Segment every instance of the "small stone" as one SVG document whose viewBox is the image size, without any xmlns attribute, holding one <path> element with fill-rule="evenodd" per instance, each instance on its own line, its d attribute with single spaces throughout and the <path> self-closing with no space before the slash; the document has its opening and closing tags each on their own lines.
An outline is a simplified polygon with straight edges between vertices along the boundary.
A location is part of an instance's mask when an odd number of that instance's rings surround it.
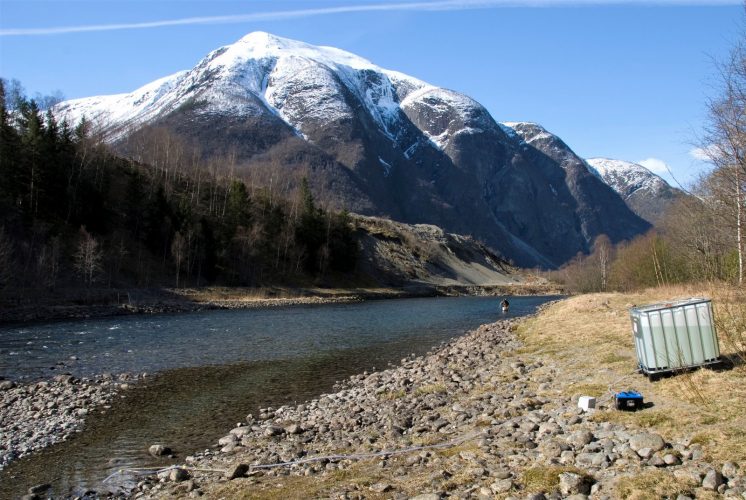
<svg viewBox="0 0 746 500">
<path fill-rule="evenodd" d="M 47 483 L 43 483 L 45 484 L 40 484 L 33 486 L 28 489 L 28 493 L 31 494 L 38 494 L 42 493 L 52 487 L 51 486 L 51 485 Z"/>
<path fill-rule="evenodd" d="M 513 487 L 513 483 L 512 479 L 502 479 L 495 482 L 490 485 L 490 490 L 496 494 L 500 493 L 504 493 L 510 491 Z"/>
<path fill-rule="evenodd" d="M 581 475 L 569 472 L 559 474 L 559 488 L 561 493 L 566 496 L 580 493 L 586 495 L 590 493 L 590 485 L 586 479 Z"/>
<path fill-rule="evenodd" d="M 440 500 L 442 496 L 441 494 L 437 493 L 427 493 L 418 495 L 409 498 L 409 500 Z"/>
<path fill-rule="evenodd" d="M 154 444 L 149 447 L 149 453 L 155 457 L 159 457 L 171 454 L 170 448 L 160 444 Z"/>
<path fill-rule="evenodd" d="M 238 437 L 234 434 L 230 434 L 223 437 L 218 440 L 218 444 L 221 446 L 225 446 L 237 443 L 239 441 Z"/>
<path fill-rule="evenodd" d="M 648 447 L 644 447 L 644 448 L 639 449 L 638 448 L 637 453 L 641 458 L 645 459 L 649 458 L 653 455 L 654 451 L 652 448 Z"/>
<path fill-rule="evenodd" d="M 541 445 L 540 448 L 541 453 L 548 459 L 556 458 L 560 457 L 563 450 L 559 443 L 555 441 L 550 441 Z"/>
<path fill-rule="evenodd" d="M 270 426 L 265 429 L 264 434 L 265 436 L 269 437 L 282 435 L 285 431 L 286 430 L 281 427 L 277 426 Z"/>
<path fill-rule="evenodd" d="M 171 468 L 168 478 L 171 482 L 180 482 L 185 481 L 191 478 L 191 476 L 187 470 L 182 468 L 176 468 L 172 469 Z"/>
<path fill-rule="evenodd" d="M 585 467 L 594 466 L 600 466 L 603 462 L 606 456 L 602 453 L 579 453 L 576 458 L 576 463 L 581 466 Z"/>
<path fill-rule="evenodd" d="M 715 491 L 718 487 L 724 483 L 723 477 L 721 473 L 711 468 L 706 474 L 702 482 L 702 487 L 709 490 Z"/>
<path fill-rule="evenodd" d="M 300 425 L 296 424 L 292 424 L 285 429 L 288 434 L 293 435 L 301 434 L 303 432 L 303 428 Z"/>
<path fill-rule="evenodd" d="M 575 461 L 575 455 L 573 451 L 567 450 L 566 451 L 562 451 L 562 452 L 559 459 L 561 464 L 566 465 L 573 464 Z"/>
<path fill-rule="evenodd" d="M 509 470 L 505 469 L 496 469 L 493 474 L 495 478 L 500 479 L 507 479 L 511 477 L 511 474 Z"/>
<path fill-rule="evenodd" d="M 738 474 L 739 466 L 735 463 L 731 461 L 728 461 L 723 464 L 721 471 L 722 475 L 727 478 L 734 478 Z"/>
<path fill-rule="evenodd" d="M 679 457 L 673 454 L 666 454 L 663 458 L 664 463 L 669 466 L 680 465 L 681 461 Z"/>
<path fill-rule="evenodd" d="M 235 436 L 239 438 L 249 434 L 252 430 L 248 427 L 244 426 L 240 426 L 235 428 L 230 431 L 230 434 Z"/>
<path fill-rule="evenodd" d="M 370 490 L 377 493 L 384 493 L 392 490 L 393 489 L 391 485 L 387 483 L 381 482 L 373 484 L 369 488 Z"/>
<path fill-rule="evenodd" d="M 567 443 L 573 446 L 578 449 L 582 448 L 588 444 L 593 440 L 593 433 L 587 430 L 581 430 L 572 433 L 567 439 Z"/>
<path fill-rule="evenodd" d="M 225 479 L 232 480 L 237 478 L 244 477 L 249 470 L 250 466 L 244 463 L 240 463 L 232 466 L 228 468 L 225 474 Z"/>
<path fill-rule="evenodd" d="M 649 465 L 657 467 L 662 467 L 666 465 L 666 463 L 664 459 L 658 455 L 654 455 L 649 461 Z"/>
<path fill-rule="evenodd" d="M 650 448 L 654 452 L 659 451 L 665 447 L 665 442 L 660 435 L 653 433 L 640 433 L 631 437 L 629 441 L 629 445 L 634 451 L 638 451 L 645 448 Z"/>
<path fill-rule="evenodd" d="M 75 378 L 70 374 L 59 374 L 54 377 L 54 381 L 65 384 L 72 384 L 75 380 Z"/>
<path fill-rule="evenodd" d="M 677 500 L 694 500 L 693 498 L 682 494 L 679 494 L 676 499 Z"/>
<path fill-rule="evenodd" d="M 13 382 L 8 380 L 2 380 L 4 381 L 0 381 L 0 390 L 8 390 L 13 388 L 17 385 Z"/>
</svg>

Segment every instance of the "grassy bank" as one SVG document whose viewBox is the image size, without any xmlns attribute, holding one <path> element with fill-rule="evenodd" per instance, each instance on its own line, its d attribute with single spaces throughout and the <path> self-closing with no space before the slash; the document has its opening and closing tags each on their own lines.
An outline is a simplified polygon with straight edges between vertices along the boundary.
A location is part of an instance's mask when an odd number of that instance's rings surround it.
<svg viewBox="0 0 746 500">
<path fill-rule="evenodd" d="M 581 295 L 551 305 L 539 315 L 524 322 L 517 332 L 524 343 L 523 353 L 551 357 L 561 364 L 566 375 L 551 388 L 567 395 L 589 395 L 608 400 L 612 391 L 637 389 L 654 407 L 633 413 L 611 410 L 599 412 L 595 418 L 603 421 L 620 422 L 654 430 L 669 439 L 687 438 L 702 445 L 708 459 L 716 463 L 731 460 L 743 462 L 746 458 L 746 369 L 738 352 L 743 352 L 744 297 L 735 290 L 723 287 L 701 286 L 657 288 L 631 294 L 612 293 Z M 636 374 L 636 360 L 628 311 L 631 306 L 702 295 L 713 299 L 722 354 L 735 366 L 719 370 L 704 369 L 680 374 L 651 383 L 642 374 Z"/>
</svg>

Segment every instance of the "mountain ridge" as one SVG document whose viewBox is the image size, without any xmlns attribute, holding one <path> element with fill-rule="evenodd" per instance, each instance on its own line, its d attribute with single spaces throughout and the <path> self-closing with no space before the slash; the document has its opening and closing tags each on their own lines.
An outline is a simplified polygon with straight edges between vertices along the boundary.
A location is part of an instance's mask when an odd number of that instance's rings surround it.
<svg viewBox="0 0 746 500">
<path fill-rule="evenodd" d="M 656 223 L 662 218 L 669 206 L 677 200 L 686 195 L 684 192 L 672 186 L 664 179 L 642 165 L 628 161 L 597 157 L 586 159 L 592 172 L 618 193 L 631 209 L 638 215 L 652 224 Z"/>
<path fill-rule="evenodd" d="M 84 115 L 99 122 L 109 140 L 131 157 L 147 127 L 161 127 L 202 146 L 206 158 L 233 151 L 240 173 L 261 183 L 280 175 L 291 189 L 305 176 L 316 195 L 323 195 L 331 205 L 368 215 L 385 216 L 404 222 L 436 224 L 451 232 L 479 237 L 506 257 L 523 266 L 557 267 L 579 252 L 587 252 L 594 238 L 604 232 L 614 241 L 631 238 L 650 226 L 633 214 L 607 186 L 588 171 L 587 167 L 562 140 L 546 131 L 528 141 L 508 125 L 498 123 L 482 105 L 468 96 L 432 85 L 399 72 L 383 69 L 366 60 L 341 49 L 315 46 L 258 32 L 211 52 L 192 69 L 163 78 L 131 93 L 61 102 L 54 112 L 75 122 Z"/>
</svg>

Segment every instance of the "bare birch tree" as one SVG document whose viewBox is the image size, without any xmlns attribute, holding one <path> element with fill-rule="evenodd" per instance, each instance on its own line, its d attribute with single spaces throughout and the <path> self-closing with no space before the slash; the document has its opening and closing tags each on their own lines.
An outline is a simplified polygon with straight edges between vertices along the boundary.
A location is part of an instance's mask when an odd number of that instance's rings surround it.
<svg viewBox="0 0 746 500">
<path fill-rule="evenodd" d="M 102 259 L 103 255 L 98 242 L 83 226 L 80 230 L 80 239 L 77 250 L 74 256 L 75 268 L 82 277 L 84 282 L 89 285 L 93 283 L 98 279 L 102 269 Z"/>
<path fill-rule="evenodd" d="M 720 66 L 720 95 L 708 102 L 708 121 L 701 150 L 715 169 L 709 178 L 709 190 L 712 195 L 711 203 L 731 221 L 738 258 L 738 283 L 743 286 L 744 270 L 744 208 L 746 184 L 746 48 L 743 40 L 736 45 L 727 61 Z"/>
</svg>

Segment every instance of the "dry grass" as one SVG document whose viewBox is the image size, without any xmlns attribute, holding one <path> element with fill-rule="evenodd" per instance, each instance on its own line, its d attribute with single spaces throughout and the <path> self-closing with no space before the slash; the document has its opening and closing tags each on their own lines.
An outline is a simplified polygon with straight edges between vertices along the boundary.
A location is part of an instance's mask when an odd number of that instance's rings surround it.
<svg viewBox="0 0 746 500">
<path fill-rule="evenodd" d="M 433 394 L 438 394 L 447 392 L 446 385 L 437 383 L 435 384 L 424 385 L 417 388 L 414 392 L 416 395 Z"/>
<path fill-rule="evenodd" d="M 406 391 L 402 389 L 391 391 L 385 391 L 379 394 L 378 398 L 383 401 L 389 401 L 393 400 L 400 399 L 406 396 Z"/>
<path fill-rule="evenodd" d="M 728 460 L 745 461 L 746 457 L 746 366 L 742 364 L 728 370 L 703 369 L 681 374 L 652 383 L 636 372 L 636 360 L 628 310 L 631 306 L 696 296 L 713 298 L 722 354 L 731 359 L 739 360 L 739 341 L 745 335 L 738 329 L 746 326 L 746 319 L 738 315 L 746 313 L 745 296 L 729 288 L 704 285 L 699 287 L 663 287 L 632 294 L 613 293 L 581 295 L 553 304 L 540 314 L 523 323 L 517 332 L 526 345 L 522 352 L 547 357 L 562 367 L 563 373 L 571 374 L 558 381 L 567 396 L 585 394 L 608 399 L 608 387 L 614 391 L 636 389 L 644 395 L 646 401 L 654 404 L 653 408 L 633 413 L 626 413 L 610 410 L 596 414 L 595 419 L 622 422 L 629 425 L 653 429 L 671 440 L 686 437 L 700 439 L 707 455 L 717 462 Z"/>
<path fill-rule="evenodd" d="M 561 473 L 571 472 L 583 476 L 588 476 L 585 472 L 575 467 L 547 466 L 537 466 L 525 470 L 522 475 L 521 482 L 527 492 L 541 492 L 550 493 L 559 489 L 559 477 Z"/>
<path fill-rule="evenodd" d="M 656 471 L 646 472 L 632 476 L 625 476 L 618 479 L 615 486 L 614 497 L 619 499 L 630 500 L 657 500 L 663 498 L 674 498 L 678 495 L 687 493 L 692 491 L 695 485 L 675 478 L 671 473 L 665 471 L 655 470 Z"/>
<path fill-rule="evenodd" d="M 223 498 L 251 500 L 257 499 L 268 500 L 303 500 L 311 498 L 321 498 L 330 497 L 329 493 L 342 485 L 348 488 L 363 490 L 367 498 L 384 498 L 385 494 L 377 494 L 369 490 L 368 486 L 381 479 L 369 473 L 369 467 L 362 468 L 358 465 L 344 470 L 334 470 L 327 474 L 306 477 L 290 476 L 275 478 L 265 477 L 259 482 L 241 479 L 225 483 L 216 483 L 211 491 L 207 492 L 206 498 Z"/>
</svg>

